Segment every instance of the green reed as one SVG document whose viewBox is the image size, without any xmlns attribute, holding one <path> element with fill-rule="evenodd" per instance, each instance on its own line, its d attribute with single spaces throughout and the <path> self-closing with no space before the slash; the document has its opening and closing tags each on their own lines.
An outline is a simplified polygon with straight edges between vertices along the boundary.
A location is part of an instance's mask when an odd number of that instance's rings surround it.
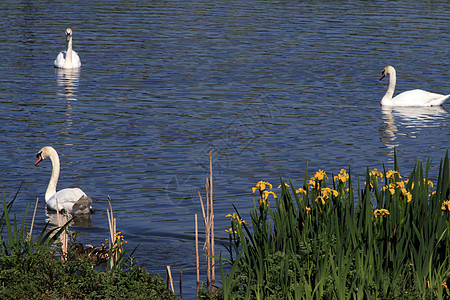
<svg viewBox="0 0 450 300">
<path fill-rule="evenodd" d="M 13 215 L 13 219 L 11 219 L 10 211 L 20 189 L 20 187 L 12 200 L 8 203 L 3 195 L 3 211 L 0 218 L 0 255 L 8 256 L 9 255 L 21 256 L 27 254 L 31 254 L 35 247 L 46 247 L 50 248 L 69 225 L 72 220 L 69 220 L 64 226 L 52 229 L 47 231 L 48 223 L 43 228 L 36 240 L 34 240 L 29 234 L 27 230 L 26 221 L 29 207 L 28 203 L 24 215 L 20 223 L 19 223 L 15 214 Z M 4 236 L 5 226 L 6 228 L 6 235 Z"/>
<path fill-rule="evenodd" d="M 280 192 L 274 192 L 271 183 L 260 181 L 253 189 L 253 193 L 259 193 L 259 197 L 250 213 L 249 225 L 235 207 L 235 213 L 227 215 L 231 218 L 228 249 L 230 258 L 220 260 L 232 264 L 228 274 L 222 270 L 222 285 L 225 298 L 260 299 L 311 299 L 326 298 L 332 299 L 443 298 L 450 295 L 447 284 L 450 279 L 450 213 L 449 162 L 448 151 L 440 164 L 437 184 L 429 181 L 430 161 L 424 166 L 419 159 L 407 180 L 401 173 L 394 155 L 394 170 L 366 170 L 365 183 L 354 186 L 350 170 L 343 170 L 331 179 L 321 169 L 310 179 L 305 175 L 302 187 L 295 190 L 292 183 L 286 184 L 281 179 Z"/>
</svg>

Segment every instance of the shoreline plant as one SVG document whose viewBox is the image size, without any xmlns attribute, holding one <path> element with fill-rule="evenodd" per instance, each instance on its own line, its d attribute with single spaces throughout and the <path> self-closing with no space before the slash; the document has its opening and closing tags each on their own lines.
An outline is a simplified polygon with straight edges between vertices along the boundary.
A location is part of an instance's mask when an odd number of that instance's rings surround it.
<svg viewBox="0 0 450 300">
<path fill-rule="evenodd" d="M 100 260 L 92 260 L 91 252 L 80 251 L 80 245 L 74 241 L 70 242 L 67 252 L 62 247 L 58 239 L 62 233 L 66 231 L 72 219 L 62 226 L 50 230 L 47 223 L 37 238 L 29 234 L 26 224 L 28 206 L 20 224 L 15 215 L 11 218 L 11 209 L 18 193 L 8 204 L 3 196 L 3 211 L 0 220 L 0 299 L 177 299 L 175 295 L 167 289 L 165 284 L 159 275 L 153 274 L 138 266 L 130 255 L 129 260 L 125 262 L 124 239 L 120 232 L 114 231 L 113 240 L 109 249 L 102 247 L 101 255 L 108 254 L 107 267 L 101 265 Z"/>
<path fill-rule="evenodd" d="M 394 170 L 366 170 L 364 185 L 355 187 L 349 170 L 343 170 L 331 179 L 323 170 L 317 171 L 313 177 L 308 179 L 306 170 L 302 187 L 295 189 L 291 181 L 287 185 L 281 179 L 281 193 L 274 192 L 270 183 L 259 181 L 253 189 L 254 193 L 259 193 L 259 199 L 254 201 L 254 207 L 250 212 L 250 220 L 245 221 L 235 207 L 235 213 L 228 215 L 231 219 L 231 228 L 227 230 L 229 237 L 227 249 L 230 258 L 221 258 L 220 264 L 222 284 L 222 294 L 225 299 L 419 299 L 424 298 L 443 299 L 449 297 L 450 271 L 450 205 L 449 161 L 448 152 L 441 161 L 436 185 L 429 180 L 430 160 L 423 169 L 422 163 L 419 159 L 407 180 L 401 174 L 394 153 Z M 232 265 L 225 271 L 224 263 Z"/>
</svg>

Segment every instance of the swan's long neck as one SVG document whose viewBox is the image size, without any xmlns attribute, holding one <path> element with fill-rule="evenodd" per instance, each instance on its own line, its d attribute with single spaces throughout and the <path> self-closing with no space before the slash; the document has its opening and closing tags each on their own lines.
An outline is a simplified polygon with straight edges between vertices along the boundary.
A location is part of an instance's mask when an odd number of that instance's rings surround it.
<svg viewBox="0 0 450 300">
<path fill-rule="evenodd" d="M 71 68 L 72 66 L 72 39 L 71 37 L 67 43 L 67 48 L 65 62 L 64 64 L 65 68 Z"/>
<path fill-rule="evenodd" d="M 389 77 L 389 85 L 385 95 L 382 99 L 381 104 L 382 105 L 384 105 L 392 101 L 392 98 L 395 90 L 396 82 L 396 74 L 395 70 L 392 69 L 390 72 Z"/>
<path fill-rule="evenodd" d="M 60 170 L 60 162 L 58 154 L 56 152 L 52 152 L 50 156 L 49 156 L 52 163 L 52 172 L 50 180 L 46 191 L 45 197 L 46 203 L 56 192 L 56 188 L 59 176 Z"/>
</svg>

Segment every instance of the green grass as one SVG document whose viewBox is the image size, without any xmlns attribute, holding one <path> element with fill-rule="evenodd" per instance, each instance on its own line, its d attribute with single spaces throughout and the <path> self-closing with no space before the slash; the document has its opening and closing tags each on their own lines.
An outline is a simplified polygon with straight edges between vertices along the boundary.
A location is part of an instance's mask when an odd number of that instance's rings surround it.
<svg viewBox="0 0 450 300">
<path fill-rule="evenodd" d="M 447 286 L 450 272 L 450 202 L 444 202 L 450 199 L 448 151 L 440 164 L 437 182 L 433 184 L 429 181 L 430 161 L 424 167 L 419 159 L 408 179 L 401 177 L 395 157 L 394 170 L 372 171 L 367 169 L 365 182 L 355 186 L 350 171 L 343 171 L 332 179 L 320 170 L 310 180 L 306 175 L 301 189 L 294 188 L 291 182 L 287 185 L 281 180 L 281 192 L 277 197 L 269 183 L 259 182 L 254 189 L 260 196 L 250 213 L 249 225 L 243 220 L 237 209 L 231 217 L 231 228 L 229 232 L 228 257 L 220 262 L 232 264 L 226 273 L 222 265 L 222 292 L 225 299 L 426 299 L 433 298 L 442 299 L 450 296 Z"/>
</svg>

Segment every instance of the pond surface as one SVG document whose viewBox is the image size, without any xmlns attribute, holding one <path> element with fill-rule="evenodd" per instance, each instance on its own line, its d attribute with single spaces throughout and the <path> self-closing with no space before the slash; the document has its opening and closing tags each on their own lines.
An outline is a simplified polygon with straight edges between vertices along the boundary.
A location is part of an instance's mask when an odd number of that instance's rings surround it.
<svg viewBox="0 0 450 300">
<path fill-rule="evenodd" d="M 46 161 L 34 168 L 35 155 L 42 146 L 52 145 L 60 154 L 62 168 L 58 188 L 80 187 L 93 198 L 96 212 L 87 223 L 72 227 L 82 243 L 99 245 L 107 236 L 107 195 L 111 197 L 118 228 L 126 238 L 130 250 L 139 245 L 134 256 L 147 269 L 164 275 L 165 265 L 171 265 L 176 281 L 179 269 L 183 266 L 183 296 L 192 299 L 195 294 L 194 214 L 202 216 L 197 191 L 203 194 L 209 165 L 209 151 L 213 149 L 214 197 L 216 236 L 224 239 L 230 221 L 224 216 L 233 211 L 233 203 L 245 219 L 256 197 L 250 190 L 261 179 L 278 186 L 280 176 L 298 186 L 302 184 L 307 163 L 310 175 L 320 168 L 333 175 L 344 167 L 360 178 L 367 168 L 392 167 L 395 146 L 402 173 L 409 173 L 418 157 L 431 160 L 435 171 L 450 144 L 450 103 L 433 108 L 382 109 L 379 103 L 387 88 L 388 80 L 378 81 L 384 66 L 393 65 L 397 70 L 397 91 L 419 88 L 442 94 L 450 94 L 450 26 L 448 1 L 266 1 L 90 1 L 77 6 L 63 1 L 5 1 L 0 5 L 0 144 L 1 192 L 10 200 L 23 181 L 15 208 L 19 216 L 38 197 L 43 200 L 52 165 Z M 73 28 L 73 46 L 81 58 L 82 66 L 79 71 L 62 71 L 53 69 L 53 61 L 65 45 L 65 27 Z M 41 199 L 37 214 L 37 223 L 41 228 L 50 217 Z"/>
</svg>

